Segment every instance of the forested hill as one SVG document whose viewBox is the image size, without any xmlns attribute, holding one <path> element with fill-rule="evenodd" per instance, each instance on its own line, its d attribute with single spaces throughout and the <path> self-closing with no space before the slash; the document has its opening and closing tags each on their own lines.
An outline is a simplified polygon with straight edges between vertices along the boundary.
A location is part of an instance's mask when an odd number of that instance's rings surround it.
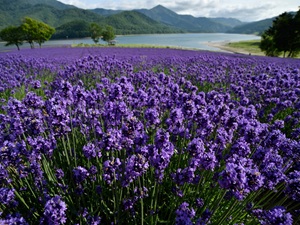
<svg viewBox="0 0 300 225">
<path fill-rule="evenodd" d="M 228 33 L 236 33 L 251 34 L 255 34 L 260 35 L 267 29 L 272 25 L 274 18 L 270 18 L 270 19 L 261 20 L 259 21 L 246 24 L 237 26 L 229 30 Z"/>
<path fill-rule="evenodd" d="M 161 5 L 159 5 L 149 10 L 145 9 L 136 10 L 159 22 L 174 26 L 184 30 L 188 32 L 225 32 L 233 27 L 229 22 L 225 24 L 217 20 L 211 18 L 201 17 L 196 17 L 189 15 L 180 15 L 168 9 Z M 231 21 L 235 20 L 235 25 L 238 24 L 239 26 L 242 22 L 233 18 Z"/>
<path fill-rule="evenodd" d="M 110 25 L 116 29 L 116 34 L 127 34 L 150 33 L 172 33 L 181 32 L 181 30 L 155 21 L 143 14 L 133 11 L 123 12 L 123 11 L 116 15 L 113 15 L 106 17 L 91 11 L 78 8 L 73 6 L 67 5 L 55 0 L 16 0 L 12 1 L 4 0 L 4 4 L 0 4 L 0 29 L 10 25 L 19 25 L 22 19 L 27 16 L 41 21 L 54 27 L 59 31 L 52 37 L 61 38 L 70 37 L 79 34 L 79 38 L 88 33 L 88 24 L 95 22 L 101 26 Z M 67 29 L 80 29 L 80 31 L 72 31 Z M 67 36 L 68 32 L 73 32 Z"/>
<path fill-rule="evenodd" d="M 117 33 L 128 34 L 133 34 L 154 33 L 166 33 L 179 32 L 183 32 L 184 30 L 170 25 L 166 25 L 156 21 L 152 19 L 141 13 L 134 11 L 125 11 L 117 14 L 111 15 L 110 16 L 105 18 L 104 21 L 105 23 L 114 27 Z"/>
<path fill-rule="evenodd" d="M 81 9 L 71 5 L 67 5 L 55 0 L 1 0 L 0 9 L 0 29 L 12 25 L 19 25 L 22 19 L 27 16 L 41 21 L 48 24 L 58 30 L 52 37 L 61 38 L 77 36 L 81 37 L 87 34 L 90 22 L 95 22 L 101 26 L 110 25 L 114 27 L 117 34 L 135 34 L 158 33 L 198 32 L 213 32 L 252 33 L 260 33 L 268 28 L 272 23 L 272 19 L 246 24 L 236 19 L 230 18 L 217 18 L 195 17 L 188 15 L 180 15 L 160 5 L 150 9 L 138 9 L 130 11 L 99 9 L 87 10 Z"/>
<path fill-rule="evenodd" d="M 32 18 L 37 19 L 54 27 L 57 27 L 65 23 L 70 22 L 76 20 L 80 18 L 88 22 L 102 20 L 103 16 L 90 12 L 86 10 L 80 9 L 73 6 L 67 5 L 55 0 L 4 0 L 5 4 L 0 4 L 0 27 L 1 29 L 9 25 L 19 25 L 22 19 L 27 16 Z"/>
</svg>

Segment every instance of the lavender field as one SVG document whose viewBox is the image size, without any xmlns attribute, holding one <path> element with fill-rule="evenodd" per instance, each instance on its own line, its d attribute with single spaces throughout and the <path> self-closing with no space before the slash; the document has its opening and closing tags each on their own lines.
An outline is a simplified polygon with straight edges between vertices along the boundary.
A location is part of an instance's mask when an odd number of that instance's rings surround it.
<svg viewBox="0 0 300 225">
<path fill-rule="evenodd" d="M 300 61 L 296 59 L 271 58 L 186 50 L 134 48 L 62 48 L 26 49 L 19 52 L 0 53 L 0 224 L 183 224 L 198 224 L 292 225 L 300 222 Z"/>
</svg>

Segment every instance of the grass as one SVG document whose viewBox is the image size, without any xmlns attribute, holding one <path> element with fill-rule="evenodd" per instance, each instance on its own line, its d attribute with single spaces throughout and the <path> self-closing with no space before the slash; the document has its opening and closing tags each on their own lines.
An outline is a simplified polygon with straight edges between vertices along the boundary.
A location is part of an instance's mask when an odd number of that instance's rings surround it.
<svg viewBox="0 0 300 225">
<path fill-rule="evenodd" d="M 251 40 L 247 41 L 231 42 L 225 45 L 231 48 L 238 50 L 236 51 L 241 51 L 248 52 L 252 54 L 263 54 L 259 47 L 260 41 L 261 40 Z"/>
</svg>

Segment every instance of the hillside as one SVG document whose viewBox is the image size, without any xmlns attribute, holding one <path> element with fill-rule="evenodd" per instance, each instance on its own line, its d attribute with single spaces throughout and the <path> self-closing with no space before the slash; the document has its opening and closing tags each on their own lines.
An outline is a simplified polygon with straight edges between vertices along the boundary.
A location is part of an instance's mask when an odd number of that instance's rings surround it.
<svg viewBox="0 0 300 225">
<path fill-rule="evenodd" d="M 25 9 L 29 7 L 30 6 L 41 4 L 54 7 L 54 8 L 62 10 L 72 8 L 76 8 L 75 6 L 62 3 L 56 0 L 12 0 L 1 0 L 0 9 L 1 10 L 13 11 L 16 9 Z"/>
<path fill-rule="evenodd" d="M 248 24 L 245 22 L 241 22 L 240 20 L 232 18 L 216 17 L 218 18 L 210 18 L 210 20 L 211 20 L 218 23 L 222 24 L 229 27 L 233 27 L 231 28 L 238 26 Z"/>
<path fill-rule="evenodd" d="M 102 26 L 109 25 L 113 26 L 116 30 L 116 34 L 135 34 L 158 33 L 176 33 L 180 32 L 207 33 L 224 33 L 226 32 L 231 33 L 260 34 L 270 26 L 272 25 L 273 18 L 246 24 L 236 19 L 230 18 L 216 18 L 196 17 L 189 15 L 180 15 L 169 9 L 159 5 L 151 9 L 138 9 L 130 11 L 114 10 L 98 8 L 91 10 L 84 10 L 71 5 L 67 5 L 55 0 L 0 0 L 3 2 L 0 6 L 0 29 L 10 25 L 18 25 L 24 17 L 28 16 L 35 19 L 42 21 L 56 28 L 59 33 L 55 34 L 54 37 L 74 36 L 66 33 L 66 27 L 69 31 L 73 27 L 84 27 L 86 32 L 81 32 L 81 35 L 86 34 L 87 25 L 92 22 L 95 22 Z"/>
<path fill-rule="evenodd" d="M 123 10 L 115 10 L 100 8 L 95 8 L 97 9 L 93 9 L 89 10 L 95 13 L 99 14 L 103 16 L 108 16 L 116 14 L 123 12 Z"/>
<path fill-rule="evenodd" d="M 128 34 L 135 34 L 156 33 L 169 33 L 180 32 L 180 30 L 176 28 L 173 28 L 169 26 L 165 25 L 154 20 L 139 12 L 133 11 L 126 11 L 116 14 L 114 14 L 104 18 L 103 22 L 112 26 L 115 28 L 117 33 Z"/>
<path fill-rule="evenodd" d="M 0 6 L 0 29 L 1 29 L 9 25 L 18 25 L 24 17 L 28 16 L 35 19 L 42 21 L 54 27 L 58 27 L 65 23 L 67 23 L 80 18 L 89 22 L 102 20 L 103 16 L 92 12 L 74 7 L 75 6 L 66 5 L 62 3 L 55 0 L 16 0 L 12 1 L 4 0 L 6 3 Z"/>
<path fill-rule="evenodd" d="M 53 37 L 60 38 L 68 36 L 69 37 L 74 37 L 74 34 L 81 34 L 77 37 L 82 37 L 83 34 L 87 34 L 87 23 L 95 22 L 102 26 L 109 25 L 113 26 L 116 30 L 116 34 L 129 34 L 152 33 L 173 33 L 180 32 L 180 29 L 174 28 L 160 23 L 138 12 L 132 11 L 122 11 L 113 13 L 113 15 L 104 16 L 90 10 L 86 10 L 67 5 L 64 4 L 55 0 L 17 0 L 13 1 L 4 0 L 5 4 L 0 6 L 0 29 L 10 25 L 18 25 L 23 18 L 27 16 L 44 22 L 57 29 L 57 33 L 53 35 Z M 76 31 L 69 34 L 66 31 L 73 27 L 84 27 L 84 31 Z"/>
<path fill-rule="evenodd" d="M 256 22 L 249 23 L 244 25 L 237 26 L 233 28 L 226 32 L 231 33 L 250 34 L 255 34 L 259 35 L 261 34 L 267 29 L 271 26 L 272 26 L 272 21 L 273 23 L 274 18 L 270 18 L 270 19 L 261 20 Z"/>
<path fill-rule="evenodd" d="M 159 5 L 151 9 L 136 9 L 132 11 L 139 12 L 156 21 L 163 24 L 171 26 L 185 32 L 224 32 L 231 29 L 235 26 L 243 24 L 244 23 L 236 19 L 230 18 L 211 18 L 201 17 L 197 18 L 190 15 L 180 15 L 172 11 L 161 5 Z M 120 10 L 110 10 L 101 8 L 97 8 L 97 9 L 90 10 L 105 17 L 120 13 Z"/>
<path fill-rule="evenodd" d="M 149 10 L 147 9 L 143 9 L 135 10 L 139 12 L 140 12 L 157 21 L 183 30 L 187 32 L 224 32 L 230 29 L 231 27 L 227 25 L 220 23 L 208 18 L 204 17 L 194 17 L 190 15 L 180 15 L 166 8 L 161 5 L 159 5 Z"/>
</svg>

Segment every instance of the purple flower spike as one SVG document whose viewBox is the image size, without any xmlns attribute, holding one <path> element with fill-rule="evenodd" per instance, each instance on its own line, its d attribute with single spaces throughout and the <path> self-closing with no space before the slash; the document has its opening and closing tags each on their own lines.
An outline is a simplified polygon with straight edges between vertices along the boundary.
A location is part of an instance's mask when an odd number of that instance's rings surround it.
<svg viewBox="0 0 300 225">
<path fill-rule="evenodd" d="M 28 224 L 24 218 L 19 214 L 17 213 L 18 214 L 10 215 L 6 216 L 6 218 L 4 220 L 0 219 L 0 224 L 7 225 L 28 225 Z"/>
<path fill-rule="evenodd" d="M 195 217 L 195 210 L 193 208 L 189 208 L 189 204 L 185 202 L 183 202 L 176 211 L 176 220 L 175 224 L 178 225 L 193 225 L 192 219 Z"/>
<path fill-rule="evenodd" d="M 100 150 L 92 143 L 88 143 L 87 145 L 83 146 L 83 153 L 86 158 L 89 159 L 97 157 L 100 158 L 102 155 Z"/>
<path fill-rule="evenodd" d="M 8 205 L 14 202 L 15 194 L 14 195 L 14 190 L 12 189 L 4 188 L 0 188 L 0 203 L 4 205 Z"/>
<path fill-rule="evenodd" d="M 80 183 L 84 181 L 89 175 L 89 174 L 88 170 L 83 167 L 80 166 L 76 167 L 74 170 L 73 168 L 73 173 L 75 181 L 78 183 Z"/>
<path fill-rule="evenodd" d="M 292 215 L 286 211 L 285 207 L 277 206 L 272 209 L 268 210 L 266 210 L 256 209 L 252 211 L 253 215 L 257 217 L 258 218 L 261 225 L 292 225 L 293 223 Z"/>
<path fill-rule="evenodd" d="M 65 224 L 67 220 L 66 215 L 67 206 L 60 196 L 55 196 L 46 202 L 45 206 L 44 213 L 43 212 L 44 217 L 41 222 L 45 224 L 54 225 L 56 225 Z"/>
</svg>

